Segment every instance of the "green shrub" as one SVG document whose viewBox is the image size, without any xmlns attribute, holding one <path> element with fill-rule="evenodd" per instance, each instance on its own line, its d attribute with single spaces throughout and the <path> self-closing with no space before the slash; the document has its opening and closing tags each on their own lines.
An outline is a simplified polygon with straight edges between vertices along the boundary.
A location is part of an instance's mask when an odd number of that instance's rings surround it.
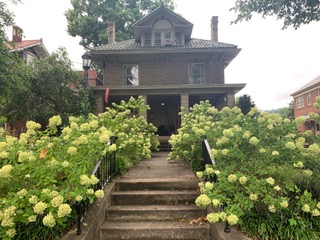
<svg viewBox="0 0 320 240">
<path fill-rule="evenodd" d="M 282 118 L 276 114 L 261 113 L 255 107 L 246 115 L 242 114 L 239 108 L 230 109 L 226 107 L 219 111 L 213 107 L 206 101 L 196 105 L 187 112 L 182 112 L 182 125 L 177 135 L 172 136 L 170 142 L 174 148 L 170 155 L 171 159 L 185 159 L 197 173 L 200 178 L 211 179 L 217 174 L 219 182 L 213 183 L 200 183 L 201 194 L 196 202 L 198 206 L 212 205 L 221 211 L 210 213 L 207 217 L 210 223 L 225 221 L 232 225 L 236 224 L 251 236 L 260 239 L 318 239 L 320 235 L 319 223 L 320 207 L 320 193 L 319 183 L 320 177 L 318 156 L 320 152 L 319 146 L 309 132 L 301 135 L 297 134 L 297 126 L 303 122 L 304 118 L 299 118 L 294 121 Z M 211 155 L 215 158 L 216 166 L 208 165 L 205 170 L 201 172 L 201 143 L 206 136 L 211 147 Z M 310 147 L 304 147 L 307 140 Z"/>
<path fill-rule="evenodd" d="M 128 103 L 122 102 L 98 116 L 90 115 L 86 118 L 69 117 L 69 124 L 61 127 L 62 121 L 60 116 L 55 116 L 50 119 L 47 129 L 43 132 L 39 131 L 41 125 L 32 121 L 27 122 L 27 132 L 22 134 L 17 138 L 4 134 L 2 127 L 0 130 L 0 239 L 59 239 L 60 234 L 70 227 L 75 218 L 75 211 L 73 207 L 77 202 L 88 201 L 92 203 L 94 199 L 103 197 L 103 190 L 94 190 L 93 186 L 98 182 L 97 178 L 91 174 L 94 167 L 99 158 L 107 153 L 117 152 L 117 170 L 119 174 L 128 169 L 139 160 L 150 157 L 152 148 L 156 148 L 157 142 L 155 134 L 156 129 L 142 118 L 131 114 L 133 110 L 143 110 L 144 104 L 142 98 L 136 99 L 131 98 Z M 116 144 L 109 144 L 110 139 L 113 135 L 118 137 Z"/>
</svg>

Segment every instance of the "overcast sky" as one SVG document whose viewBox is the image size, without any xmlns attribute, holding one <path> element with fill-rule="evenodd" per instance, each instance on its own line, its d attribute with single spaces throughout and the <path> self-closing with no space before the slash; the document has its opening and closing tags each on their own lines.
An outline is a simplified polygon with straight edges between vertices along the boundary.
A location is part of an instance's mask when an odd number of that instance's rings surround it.
<svg viewBox="0 0 320 240">
<path fill-rule="evenodd" d="M 249 94 L 259 109 L 268 110 L 287 106 L 292 99 L 290 94 L 320 75 L 320 33 L 320 22 L 303 26 L 296 30 L 290 28 L 282 31 L 282 22 L 274 17 L 264 19 L 259 15 L 254 16 L 251 21 L 231 25 L 230 22 L 235 19 L 235 13 L 229 11 L 236 0 L 175 0 L 177 7 L 175 11 L 180 14 L 187 20 L 194 24 L 192 38 L 210 39 L 210 22 L 212 16 L 219 16 L 219 41 L 236 45 L 242 49 L 238 55 L 225 70 L 225 83 L 247 83 L 246 87 L 236 95 Z M 67 22 L 63 13 L 72 6 L 69 0 L 22 0 L 24 4 L 13 5 L 9 4 L 9 9 L 14 12 L 16 24 L 24 30 L 24 40 L 42 39 L 49 53 L 56 50 L 61 46 L 66 48 L 75 69 L 81 69 L 81 56 L 85 52 L 83 47 L 79 45 L 80 39 L 69 36 L 67 32 Z M 11 29 L 8 34 L 11 35 Z"/>
</svg>

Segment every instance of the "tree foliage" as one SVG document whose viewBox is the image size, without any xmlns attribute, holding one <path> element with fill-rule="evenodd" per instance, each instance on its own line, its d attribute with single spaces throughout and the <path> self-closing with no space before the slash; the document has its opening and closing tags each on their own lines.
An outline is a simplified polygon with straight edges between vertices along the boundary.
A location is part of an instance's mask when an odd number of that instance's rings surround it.
<svg viewBox="0 0 320 240">
<path fill-rule="evenodd" d="M 2 115 L 6 117 L 11 122 L 15 122 L 23 120 L 33 120 L 41 123 L 46 124 L 49 118 L 54 115 L 60 115 L 65 121 L 68 115 L 81 115 L 81 105 L 78 103 L 82 102 L 81 97 L 78 93 L 78 87 L 81 83 L 82 76 L 72 70 L 72 66 L 65 48 L 59 48 L 57 51 L 44 58 L 34 60 L 32 66 L 28 66 L 30 74 L 25 76 L 26 79 L 23 91 L 11 91 L 1 110 Z"/>
<path fill-rule="evenodd" d="M 283 20 L 283 29 L 291 26 L 296 29 L 304 24 L 308 24 L 313 21 L 320 21 L 320 2 L 317 0 L 294 0 L 296 1 L 288 0 L 275 1 L 273 0 L 237 0 L 234 6 L 230 9 L 237 13 L 237 17 L 234 23 L 240 22 L 244 20 L 247 21 L 251 19 L 254 12 L 255 13 L 260 14 L 264 17 L 271 16 L 276 16 L 278 19 Z"/>
<path fill-rule="evenodd" d="M 116 41 L 121 41 L 129 39 L 132 37 L 131 26 L 151 11 L 159 7 L 162 3 L 173 10 L 174 5 L 172 0 L 165 0 L 161 1 L 157 0 L 141 0 L 137 1 L 127 0 L 120 1 L 114 0 L 92 0 L 88 1 L 76 0 L 71 0 L 72 8 L 67 10 L 65 14 L 68 24 L 68 33 L 72 36 L 80 36 L 81 38 L 80 45 L 86 47 L 90 47 L 107 44 L 108 38 L 108 21 L 113 20 L 116 26 Z"/>
<path fill-rule="evenodd" d="M 27 88 L 27 80 L 30 75 L 29 67 L 25 65 L 17 53 L 13 53 L 9 51 L 9 42 L 5 34 L 6 28 L 14 24 L 13 14 L 7 9 L 7 5 L 3 2 L 0 2 L 0 111 L 1 125 L 6 118 L 4 117 L 5 107 L 11 104 L 13 94 L 20 94 L 24 92 Z"/>
<path fill-rule="evenodd" d="M 287 107 L 284 107 L 273 110 L 271 110 L 272 113 L 276 113 L 280 115 L 283 118 L 289 118 L 290 120 L 294 120 L 294 101 L 292 100 L 288 105 Z"/>
<path fill-rule="evenodd" d="M 236 106 L 240 108 L 242 113 L 246 115 L 254 106 L 255 108 L 255 104 L 249 95 L 245 94 L 236 99 Z"/>
</svg>

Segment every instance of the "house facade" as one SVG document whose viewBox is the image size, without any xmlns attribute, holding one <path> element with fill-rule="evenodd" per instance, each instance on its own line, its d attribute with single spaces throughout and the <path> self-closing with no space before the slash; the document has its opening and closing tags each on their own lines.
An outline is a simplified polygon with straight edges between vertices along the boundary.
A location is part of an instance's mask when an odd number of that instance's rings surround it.
<svg viewBox="0 0 320 240">
<path fill-rule="evenodd" d="M 37 59 L 45 57 L 49 55 L 49 54 L 43 43 L 42 39 L 30 40 L 24 40 L 22 39 L 23 35 L 23 30 L 17 26 L 13 26 L 12 39 L 11 44 L 7 43 L 10 52 L 18 52 L 20 59 L 21 57 L 26 64 L 30 64 L 31 63 L 33 59 Z"/>
<path fill-rule="evenodd" d="M 294 114 L 295 118 L 301 116 L 305 116 L 307 120 L 306 120 L 305 124 L 300 125 L 299 127 L 299 131 L 303 132 L 307 130 L 311 130 L 315 135 L 320 133 L 320 126 L 314 120 L 310 119 L 309 114 L 311 112 L 317 113 L 320 114 L 320 109 L 317 109 L 314 105 L 317 96 L 320 96 L 320 76 L 317 77 L 290 95 L 294 98 Z"/>
<path fill-rule="evenodd" d="M 134 97 L 142 96 L 151 108 L 146 115 L 147 121 L 162 129 L 164 135 L 169 134 L 180 127 L 180 118 L 178 114 L 182 106 L 187 109 L 202 100 L 208 100 L 219 109 L 226 106 L 233 107 L 235 103 L 235 94 L 243 88 L 246 84 L 225 84 L 224 70 L 241 50 L 235 45 L 218 42 L 218 17 L 211 17 L 211 40 L 196 39 L 191 37 L 193 24 L 177 14 L 163 6 L 161 6 L 133 25 L 133 39 L 121 42 L 115 42 L 115 24 L 111 20 L 108 27 L 109 35 L 108 44 L 90 49 L 92 60 L 104 71 L 103 86 L 93 87 L 97 100 L 96 114 L 102 112 L 114 102 L 119 102 Z M 110 89 L 108 103 L 104 103 L 106 84 Z"/>
</svg>

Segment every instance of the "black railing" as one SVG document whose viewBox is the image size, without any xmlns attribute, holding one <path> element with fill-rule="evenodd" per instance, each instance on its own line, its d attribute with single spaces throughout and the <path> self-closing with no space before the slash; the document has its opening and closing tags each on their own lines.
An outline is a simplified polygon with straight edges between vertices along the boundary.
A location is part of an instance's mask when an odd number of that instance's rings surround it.
<svg viewBox="0 0 320 240">
<path fill-rule="evenodd" d="M 99 181 L 97 184 L 93 187 L 95 191 L 99 189 L 103 189 L 104 187 L 107 183 L 112 181 L 112 179 L 116 173 L 116 153 L 115 151 L 111 153 L 106 153 L 105 156 L 100 157 L 93 170 L 92 175 L 95 175 Z M 82 200 L 82 201 L 76 204 L 77 216 L 77 228 L 76 232 L 77 236 L 82 234 L 81 223 L 83 219 L 86 215 L 92 204 L 89 203 L 89 200 Z M 117 137 L 111 137 L 108 145 L 112 145 L 116 143 Z"/>
<path fill-rule="evenodd" d="M 213 165 L 215 165 L 215 160 L 213 156 L 211 154 L 211 149 L 207 139 L 205 138 L 202 142 L 202 160 L 203 170 L 204 170 L 206 165 L 208 164 Z"/>
<path fill-rule="evenodd" d="M 204 171 L 206 169 L 206 165 L 215 165 L 216 163 L 214 157 L 211 153 L 211 149 L 208 141 L 205 136 L 205 138 L 202 142 L 202 166 Z M 212 175 L 214 176 L 205 176 L 205 177 L 204 181 L 215 182 L 215 183 L 218 182 L 218 178 L 217 174 Z M 227 221 L 224 230 L 224 232 L 228 233 L 231 231 L 229 225 Z M 219 207 L 220 211 L 223 211 L 226 206 L 226 204 L 223 206 L 221 206 Z"/>
</svg>

